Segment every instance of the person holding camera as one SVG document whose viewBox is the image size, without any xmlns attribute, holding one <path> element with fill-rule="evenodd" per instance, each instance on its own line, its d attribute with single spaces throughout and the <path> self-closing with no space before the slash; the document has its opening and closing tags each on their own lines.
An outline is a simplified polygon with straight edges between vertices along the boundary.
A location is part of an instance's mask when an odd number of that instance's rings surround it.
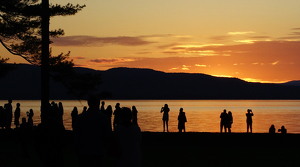
<svg viewBox="0 0 300 167">
<path fill-rule="evenodd" d="M 163 119 L 162 117 L 163 123 L 163 132 L 165 132 L 165 125 L 167 129 L 167 132 L 170 132 L 168 130 L 168 126 L 169 114 L 168 114 L 170 110 L 167 103 L 166 105 L 165 103 L 164 107 L 161 108 L 161 113 L 163 113 Z"/>
<path fill-rule="evenodd" d="M 287 133 L 287 129 L 283 126 L 282 125 L 281 129 L 278 129 L 278 132 L 281 132 L 281 134 L 286 134 Z"/>
<path fill-rule="evenodd" d="M 247 133 L 249 133 L 249 129 L 250 129 L 250 133 L 252 133 L 252 116 L 254 116 L 254 115 L 251 109 L 248 109 L 246 114 L 247 120 L 246 118 L 247 126 Z"/>
</svg>

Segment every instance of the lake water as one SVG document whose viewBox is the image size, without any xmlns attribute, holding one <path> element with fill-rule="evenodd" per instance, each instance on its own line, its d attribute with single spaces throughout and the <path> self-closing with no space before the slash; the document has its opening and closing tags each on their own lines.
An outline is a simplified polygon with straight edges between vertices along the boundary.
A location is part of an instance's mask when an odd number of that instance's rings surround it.
<svg viewBox="0 0 300 167">
<path fill-rule="evenodd" d="M 177 132 L 177 119 L 180 107 L 183 108 L 187 118 L 186 129 L 187 132 L 220 132 L 220 115 L 224 108 L 225 110 L 233 112 L 233 119 L 232 132 L 246 132 L 246 116 L 245 116 L 247 109 L 252 109 L 254 114 L 253 119 L 253 133 L 266 133 L 271 125 L 274 124 L 277 132 L 277 129 L 284 125 L 289 133 L 300 133 L 300 100 L 105 100 L 106 107 L 111 104 L 113 108 L 118 101 L 122 107 L 129 107 L 136 106 L 138 113 L 138 123 L 142 131 L 159 132 L 163 131 L 162 113 L 159 111 L 164 104 L 168 104 L 170 109 L 169 116 L 169 132 Z M 36 100 L 31 101 L 25 100 L 17 100 L 13 101 L 13 109 L 15 109 L 16 103 L 21 103 L 21 117 L 26 117 L 26 112 L 33 108 L 34 114 L 34 124 L 37 125 L 40 121 L 40 101 Z M 83 107 L 87 105 L 86 101 L 66 100 L 62 100 L 64 108 L 64 124 L 66 129 L 71 130 L 71 112 L 74 106 L 78 106 L 79 113 L 81 113 Z M 4 106 L 7 101 L 0 100 L 0 105 Z M 58 103 L 60 101 L 54 101 Z"/>
</svg>

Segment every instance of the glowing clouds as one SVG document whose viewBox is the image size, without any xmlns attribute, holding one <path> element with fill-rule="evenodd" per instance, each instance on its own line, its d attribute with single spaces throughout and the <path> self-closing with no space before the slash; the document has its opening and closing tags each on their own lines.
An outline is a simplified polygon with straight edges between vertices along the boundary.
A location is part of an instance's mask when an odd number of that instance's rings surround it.
<svg viewBox="0 0 300 167">
<path fill-rule="evenodd" d="M 108 59 L 102 58 L 100 59 L 94 59 L 90 60 L 90 62 L 100 64 L 108 64 L 121 63 L 126 62 L 135 61 L 135 59 L 125 58 L 118 58 Z"/>
<path fill-rule="evenodd" d="M 256 32 L 251 31 L 245 31 L 243 32 L 228 32 L 229 35 L 239 35 L 252 34 Z"/>
</svg>

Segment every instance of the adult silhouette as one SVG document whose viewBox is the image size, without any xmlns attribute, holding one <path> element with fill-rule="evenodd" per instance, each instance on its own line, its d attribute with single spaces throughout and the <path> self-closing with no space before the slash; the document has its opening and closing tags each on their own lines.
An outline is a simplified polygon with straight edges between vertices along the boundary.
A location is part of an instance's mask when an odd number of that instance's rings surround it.
<svg viewBox="0 0 300 167">
<path fill-rule="evenodd" d="M 132 106 L 132 123 L 136 125 L 138 125 L 137 118 L 137 114 L 138 112 L 135 106 Z"/>
<path fill-rule="evenodd" d="M 220 133 L 222 133 L 223 127 L 226 134 L 227 132 L 227 128 L 229 120 L 229 119 L 226 109 L 224 109 L 222 113 L 220 115 L 221 120 L 220 123 Z"/>
<path fill-rule="evenodd" d="M 0 105 L 0 126 L 3 130 L 4 129 L 6 122 L 5 123 L 6 119 L 5 110 L 2 105 L 1 107 Z"/>
<path fill-rule="evenodd" d="M 17 102 L 16 107 L 14 114 L 14 123 L 16 128 L 19 128 L 20 122 L 19 123 L 20 115 L 20 111 L 21 113 L 20 107 L 20 103 L 18 103 Z"/>
<path fill-rule="evenodd" d="M 63 125 L 57 120 L 57 117 L 52 117 L 52 115 L 48 115 L 48 117 L 45 117 L 43 122 L 39 123 L 35 131 L 35 133 L 34 142 L 37 153 L 38 154 L 43 165 L 43 166 L 48 167 L 63 167 L 64 165 L 64 159 L 63 148 L 65 145 L 65 129 Z"/>
<path fill-rule="evenodd" d="M 231 129 L 233 122 L 233 118 L 232 113 L 230 110 L 228 113 L 228 123 L 227 127 L 228 129 L 228 133 L 231 133 Z"/>
<path fill-rule="evenodd" d="M 103 101 L 102 100 L 101 105 L 100 112 L 105 113 L 105 102 Z"/>
<path fill-rule="evenodd" d="M 185 124 L 187 121 L 186 116 L 184 111 L 183 113 L 183 108 L 180 108 L 179 114 L 178 117 L 178 128 L 179 132 L 182 132 L 182 129 L 185 133 L 186 132 L 185 128 Z"/>
<path fill-rule="evenodd" d="M 25 117 L 23 117 L 22 120 L 22 122 L 20 126 L 21 142 L 22 149 L 23 155 L 24 158 L 29 157 L 29 154 L 27 146 L 30 141 L 31 131 L 30 127 L 29 127 Z"/>
<path fill-rule="evenodd" d="M 74 130 L 76 122 L 78 115 L 78 110 L 76 106 L 75 106 L 72 111 L 71 113 L 72 121 L 72 129 Z"/>
<path fill-rule="evenodd" d="M 31 130 L 33 129 L 34 124 L 33 123 L 33 119 L 34 113 L 32 109 L 30 109 L 28 113 L 27 111 L 28 120 L 28 124 Z"/>
<path fill-rule="evenodd" d="M 279 128 L 278 131 L 279 132 L 283 133 L 281 134 L 286 134 L 287 132 L 287 130 L 283 125 L 280 130 Z"/>
<path fill-rule="evenodd" d="M 63 120 L 64 110 L 62 102 L 59 102 L 58 105 L 58 122 L 63 125 Z"/>
<path fill-rule="evenodd" d="M 168 129 L 169 113 L 170 110 L 167 103 L 166 105 L 165 103 L 164 107 L 161 108 L 161 113 L 163 113 L 163 119 L 162 117 L 163 123 L 163 132 L 165 132 L 165 126 L 167 130 L 167 132 L 169 132 Z"/>
<path fill-rule="evenodd" d="M 82 113 L 86 112 L 87 110 L 87 106 L 84 106 L 83 109 Z"/>
<path fill-rule="evenodd" d="M 107 141 L 111 134 L 111 130 L 109 127 L 108 119 L 104 114 L 99 111 L 100 103 L 100 99 L 95 96 L 91 96 L 88 100 L 88 105 L 89 107 L 87 111 L 79 115 L 78 116 L 74 130 L 74 142 L 77 148 L 77 152 L 78 156 L 79 164 L 80 167 L 93 166 L 101 166 L 102 162 L 104 148 L 107 144 Z"/>
<path fill-rule="evenodd" d="M 272 124 L 270 128 L 269 129 L 269 133 L 271 134 L 275 134 L 276 130 L 274 125 Z"/>
<path fill-rule="evenodd" d="M 118 142 L 120 149 L 120 155 L 119 157 L 115 157 L 115 167 L 140 167 L 142 166 L 141 161 L 142 158 L 141 153 L 141 131 L 138 125 L 131 123 L 132 115 L 130 108 L 124 107 L 123 106 L 120 116 L 120 123 L 116 128 L 114 132 L 117 144 Z"/>
<path fill-rule="evenodd" d="M 107 116 L 109 123 L 110 128 L 112 128 L 112 119 L 111 121 L 113 112 L 112 107 L 111 105 L 108 105 L 105 111 L 105 115 Z"/>
<path fill-rule="evenodd" d="M 9 98 L 8 103 L 5 104 L 4 107 L 6 117 L 5 126 L 6 129 L 11 129 L 12 118 L 13 116 L 12 109 L 13 111 L 12 104 L 12 100 L 10 99 Z"/>
<path fill-rule="evenodd" d="M 249 129 L 250 129 L 250 133 L 252 133 L 252 124 L 253 120 L 252 122 L 252 116 L 254 116 L 254 115 L 251 109 L 248 109 L 246 115 L 247 130 L 247 133 L 249 133 Z"/>
<path fill-rule="evenodd" d="M 114 116 L 113 124 L 114 130 L 115 128 L 120 122 L 120 116 L 121 112 L 120 103 L 116 103 L 114 113 L 113 112 Z"/>
</svg>

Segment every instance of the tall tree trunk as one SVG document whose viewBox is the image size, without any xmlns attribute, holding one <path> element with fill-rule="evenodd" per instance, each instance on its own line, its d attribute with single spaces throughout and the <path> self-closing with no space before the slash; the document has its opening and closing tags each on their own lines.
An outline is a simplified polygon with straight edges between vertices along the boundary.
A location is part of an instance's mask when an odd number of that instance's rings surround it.
<svg viewBox="0 0 300 167">
<path fill-rule="evenodd" d="M 49 0 L 42 0 L 42 51 L 41 70 L 41 121 L 43 122 L 48 115 L 49 97 L 49 24 L 50 20 L 49 11 Z"/>
</svg>

